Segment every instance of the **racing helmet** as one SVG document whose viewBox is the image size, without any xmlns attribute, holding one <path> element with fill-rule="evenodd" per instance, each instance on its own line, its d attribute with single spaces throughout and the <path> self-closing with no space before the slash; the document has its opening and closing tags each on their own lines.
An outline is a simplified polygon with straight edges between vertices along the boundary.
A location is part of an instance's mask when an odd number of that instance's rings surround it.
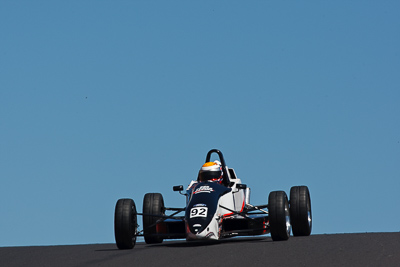
<svg viewBox="0 0 400 267">
<path fill-rule="evenodd" d="M 199 172 L 198 179 L 198 181 L 202 182 L 209 181 L 216 181 L 222 179 L 222 175 L 223 175 L 221 163 L 219 161 L 216 161 L 212 162 L 206 162 L 201 168 Z"/>
</svg>

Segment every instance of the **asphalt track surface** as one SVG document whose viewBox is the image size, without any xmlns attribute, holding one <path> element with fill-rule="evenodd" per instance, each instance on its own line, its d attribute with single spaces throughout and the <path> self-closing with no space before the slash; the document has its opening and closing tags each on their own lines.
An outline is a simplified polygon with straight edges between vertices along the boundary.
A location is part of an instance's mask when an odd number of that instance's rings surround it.
<svg viewBox="0 0 400 267">
<path fill-rule="evenodd" d="M 180 241 L 169 241 L 156 245 L 149 245 L 139 242 L 133 250 L 118 250 L 114 244 L 71 245 L 65 246 L 0 247 L 0 266 L 4 267 L 23 266 L 66 266 L 70 267 L 87 266 L 218 266 L 400 266 L 400 232 L 394 233 L 339 234 L 319 235 L 312 235 L 308 237 L 292 237 L 287 241 L 273 242 L 269 236 L 242 238 L 234 238 L 212 243 L 203 243 Z"/>
</svg>

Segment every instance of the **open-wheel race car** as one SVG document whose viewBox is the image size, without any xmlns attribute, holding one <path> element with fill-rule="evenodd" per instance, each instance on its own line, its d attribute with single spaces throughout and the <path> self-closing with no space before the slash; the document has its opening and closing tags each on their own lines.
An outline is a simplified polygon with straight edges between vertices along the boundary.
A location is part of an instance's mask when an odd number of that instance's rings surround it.
<svg viewBox="0 0 400 267">
<path fill-rule="evenodd" d="M 119 249 L 131 249 L 135 246 L 137 237 L 142 235 L 147 244 L 161 243 L 165 239 L 208 240 L 218 240 L 224 238 L 239 236 L 249 236 L 271 234 L 272 240 L 277 241 L 289 239 L 291 229 L 294 236 L 310 236 L 312 225 L 312 219 L 310 193 L 307 186 L 293 186 L 290 190 L 290 201 L 284 191 L 276 191 L 270 192 L 267 204 L 257 206 L 250 204 L 250 189 L 237 178 L 234 169 L 227 167 L 222 152 L 216 149 L 212 149 L 207 153 L 206 162 L 201 169 L 196 180 L 192 181 L 184 194 L 182 185 L 173 187 L 174 191 L 186 196 L 186 207 L 180 208 L 165 207 L 163 196 L 159 193 L 148 193 L 144 196 L 142 213 L 138 213 L 133 199 L 119 199 L 116 204 L 114 222 L 114 228 L 116 244 Z M 213 152 L 219 156 L 219 161 L 210 162 Z M 137 216 L 142 215 L 142 227 L 140 231 Z"/>
</svg>

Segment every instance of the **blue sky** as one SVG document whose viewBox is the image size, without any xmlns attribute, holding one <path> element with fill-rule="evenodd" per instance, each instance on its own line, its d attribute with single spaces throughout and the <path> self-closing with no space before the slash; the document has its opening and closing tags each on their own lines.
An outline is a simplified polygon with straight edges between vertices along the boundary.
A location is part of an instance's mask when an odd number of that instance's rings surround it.
<svg viewBox="0 0 400 267">
<path fill-rule="evenodd" d="M 85 1 L 1 1 L 0 6 L 0 216 L 0 246 L 52 245 L 114 242 L 113 217 L 115 203 L 120 198 L 133 198 L 140 211 L 144 194 L 148 192 L 162 192 L 167 206 L 184 206 L 185 198 L 172 191 L 172 185 L 188 185 L 191 179 L 195 179 L 209 149 L 218 148 L 223 152 L 227 163 L 252 190 L 252 204 L 266 204 L 270 190 L 284 190 L 288 193 L 292 185 L 308 185 L 311 192 L 313 215 L 313 234 L 399 231 L 400 214 L 396 210 L 400 203 L 398 192 L 400 185 L 400 22 L 398 1 L 306 1 L 251 1 Z"/>
</svg>

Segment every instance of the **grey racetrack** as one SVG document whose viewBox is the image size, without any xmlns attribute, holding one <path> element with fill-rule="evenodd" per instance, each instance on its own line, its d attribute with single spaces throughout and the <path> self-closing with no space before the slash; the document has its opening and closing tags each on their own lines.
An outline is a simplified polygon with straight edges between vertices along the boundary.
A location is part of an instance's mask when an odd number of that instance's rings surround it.
<svg viewBox="0 0 400 267">
<path fill-rule="evenodd" d="M 262 237 L 236 238 L 228 239 L 214 243 L 201 243 L 181 241 L 166 241 L 158 245 L 148 245 L 139 242 L 133 250 L 118 250 L 114 244 L 104 244 L 53 246 L 21 247 L 0 247 L 0 266 L 8 267 L 17 266 L 55 266 L 59 267 L 66 266 L 70 267 L 79 266 L 211 266 L 345 266 L 400 266 L 400 232 L 390 233 L 331 234 L 327 235 L 312 235 L 308 237 L 292 237 L 287 241 L 273 242 L 269 236 Z"/>
</svg>

